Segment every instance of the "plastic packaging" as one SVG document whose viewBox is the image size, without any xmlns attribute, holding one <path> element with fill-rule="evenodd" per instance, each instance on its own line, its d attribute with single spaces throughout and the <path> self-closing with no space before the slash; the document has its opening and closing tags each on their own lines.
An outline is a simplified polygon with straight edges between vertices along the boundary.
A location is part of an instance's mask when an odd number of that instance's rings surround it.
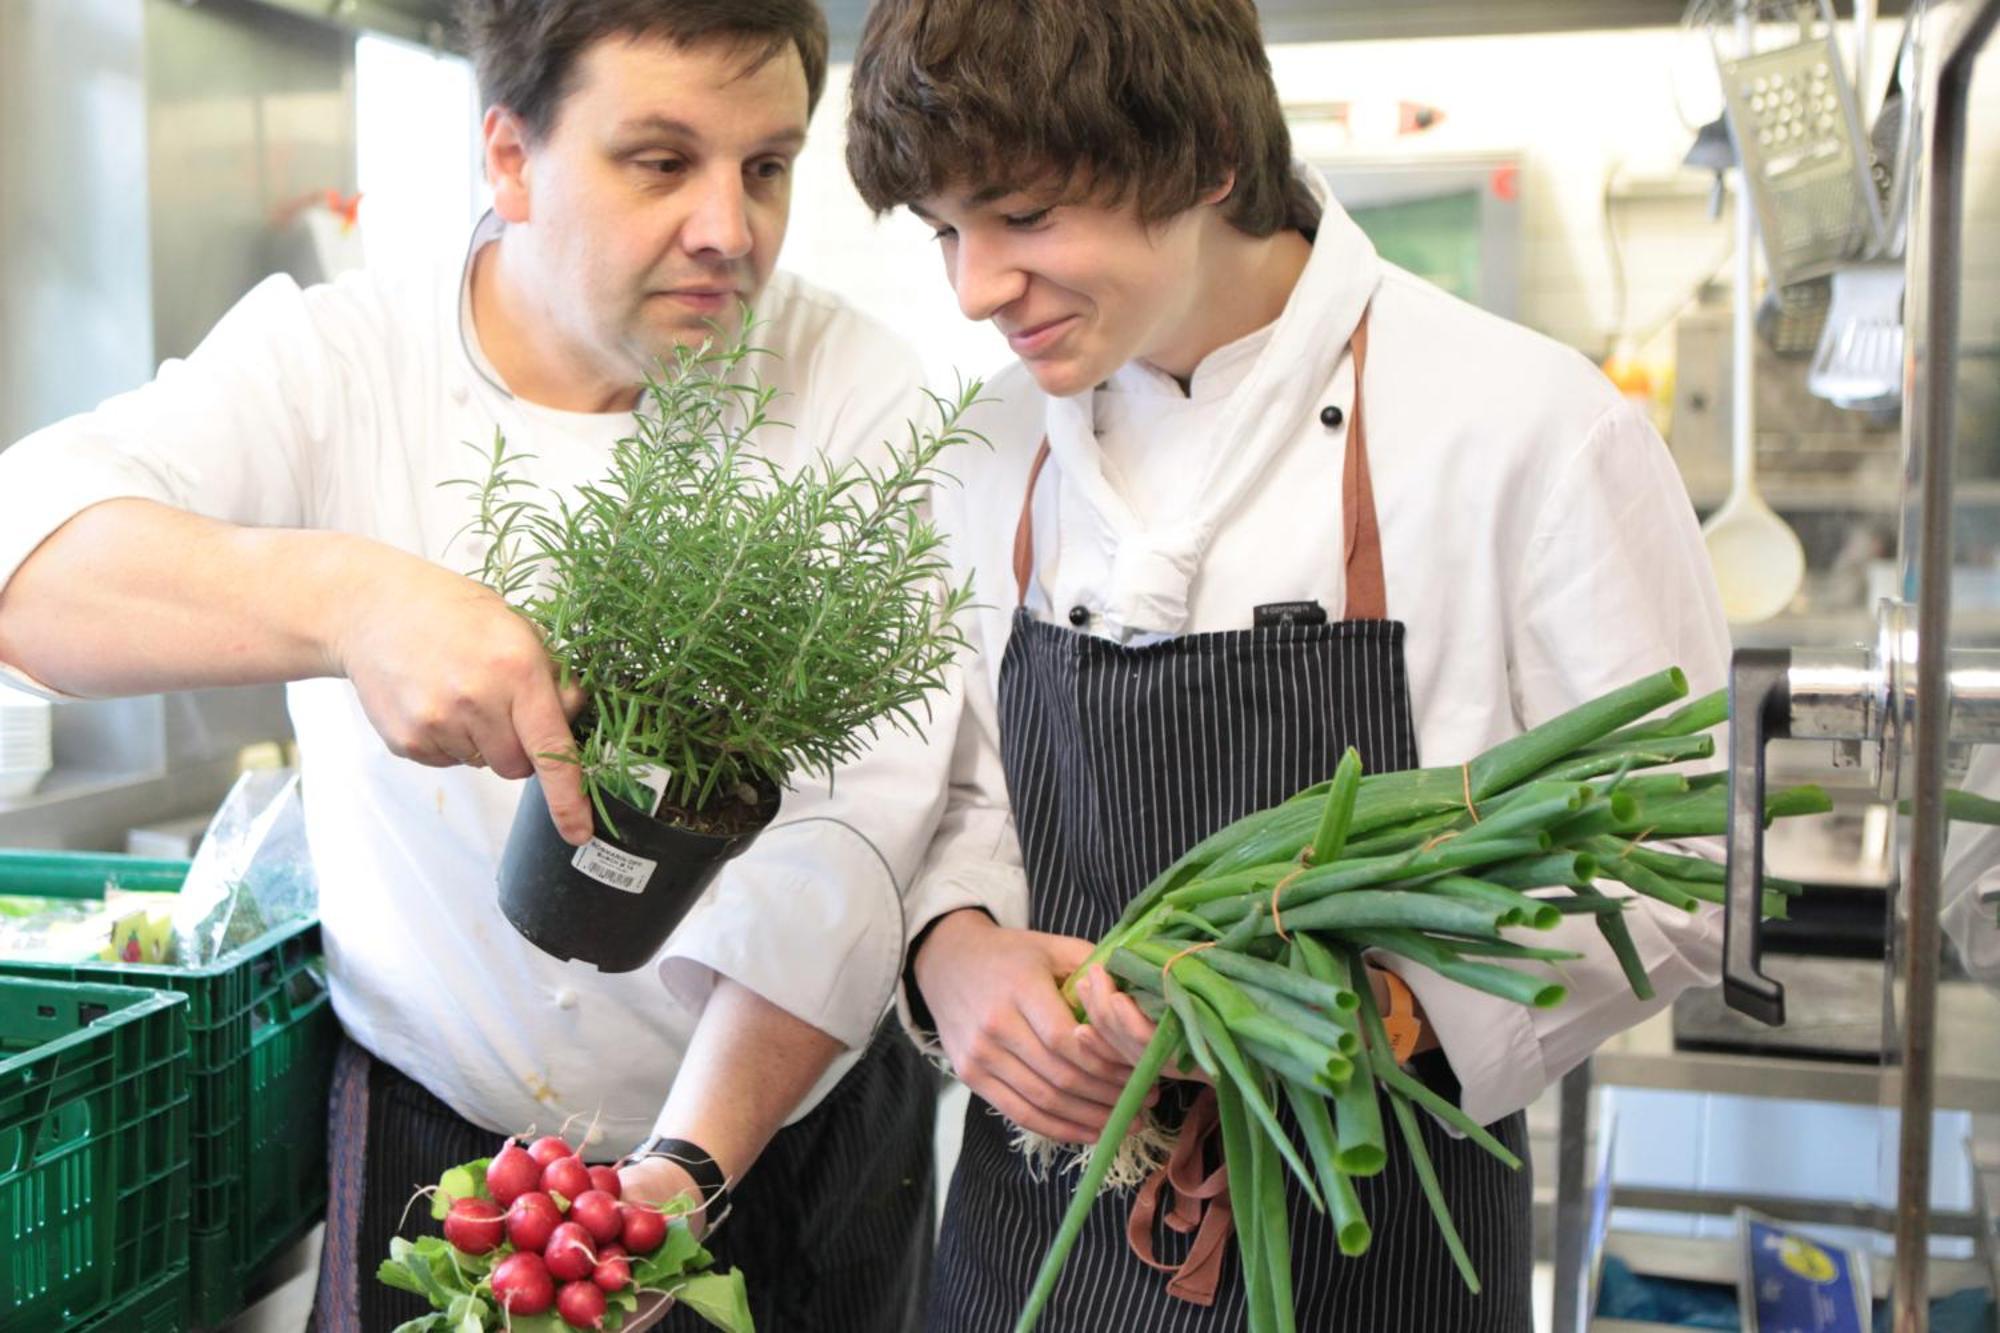
<svg viewBox="0 0 2000 1333">
<path fill-rule="evenodd" d="M 247 771 L 240 777 L 210 825 L 193 859 L 173 914 L 174 962 L 182 967 L 199 967 L 283 924 L 316 914 L 317 886 L 308 849 L 297 772 L 285 768 Z"/>
</svg>

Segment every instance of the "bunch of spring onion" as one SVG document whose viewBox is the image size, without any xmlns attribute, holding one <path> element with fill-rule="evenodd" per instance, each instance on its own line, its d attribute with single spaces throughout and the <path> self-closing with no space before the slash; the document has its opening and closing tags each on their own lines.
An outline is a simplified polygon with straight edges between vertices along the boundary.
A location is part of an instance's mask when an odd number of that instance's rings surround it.
<svg viewBox="0 0 2000 1333">
<path fill-rule="evenodd" d="M 1463 766 L 1367 775 L 1351 749 L 1330 780 L 1216 832 L 1166 869 L 1135 899 L 1076 976 L 1101 962 L 1158 1025 L 1115 1107 L 1015 1328 L 1026 1333 L 1040 1314 L 1146 1093 L 1170 1062 L 1204 1071 L 1216 1092 L 1251 1333 L 1290 1333 L 1294 1326 L 1285 1174 L 1333 1221 L 1342 1253 L 1363 1254 L 1372 1236 L 1351 1180 L 1381 1171 L 1387 1160 L 1384 1106 L 1402 1138 L 1439 1230 L 1468 1287 L 1480 1289 L 1417 1129 L 1419 1110 L 1438 1116 L 1513 1168 L 1521 1163 L 1503 1144 L 1395 1062 L 1362 967 L 1363 952 L 1401 955 L 1457 983 L 1538 1008 L 1560 1004 L 1565 990 L 1549 965 L 1581 955 L 1528 945 L 1504 930 L 1551 930 L 1566 914 L 1588 914 L 1617 956 L 1636 995 L 1652 994 L 1621 912 L 1629 899 L 1600 892 L 1604 879 L 1687 912 L 1724 899 L 1724 867 L 1653 845 L 1661 841 L 1723 834 L 1728 812 L 1727 775 L 1645 771 L 1710 758 L 1728 700 L 1718 692 L 1658 718 L 1649 716 L 1688 692 L 1682 672 L 1671 669 L 1617 690 L 1493 748 Z M 1824 792 L 1804 786 L 1768 795 L 1767 816 L 1801 815 L 1830 809 Z M 1777 916 L 1799 885 L 1766 880 L 1763 910 Z M 1278 1107 L 1290 1106 L 1302 1145 L 1279 1123 Z"/>
</svg>

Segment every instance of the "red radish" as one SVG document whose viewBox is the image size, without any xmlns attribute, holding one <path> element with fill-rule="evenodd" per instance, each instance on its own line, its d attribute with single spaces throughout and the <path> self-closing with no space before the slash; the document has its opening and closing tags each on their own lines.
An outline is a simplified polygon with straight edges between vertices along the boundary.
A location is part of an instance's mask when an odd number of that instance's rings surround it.
<svg viewBox="0 0 2000 1333">
<path fill-rule="evenodd" d="M 572 1200 L 569 1216 L 570 1221 L 581 1224 L 598 1244 L 616 1241 L 622 1233 L 623 1222 L 617 1201 L 602 1191 L 591 1188 Z"/>
<path fill-rule="evenodd" d="M 652 1207 L 627 1203 L 621 1205 L 620 1210 L 623 1219 L 622 1243 L 631 1254 L 640 1255 L 650 1254 L 664 1242 L 667 1230 L 667 1221 L 664 1215 Z"/>
<path fill-rule="evenodd" d="M 487 1254 L 499 1246 L 505 1235 L 505 1216 L 499 1204 L 487 1199 L 465 1198 L 452 1202 L 443 1226 L 444 1236 L 449 1243 L 463 1253 L 475 1256 Z"/>
<path fill-rule="evenodd" d="M 510 1206 L 520 1195 L 536 1189 L 542 1169 L 526 1151 L 511 1140 L 488 1164 L 486 1175 L 487 1188 L 494 1201 L 504 1209 Z"/>
<path fill-rule="evenodd" d="M 611 1253 L 617 1246 L 607 1246 L 599 1253 L 599 1261 L 592 1275 L 592 1281 L 607 1294 L 614 1294 L 632 1284 L 629 1261 L 622 1252 L 615 1254 Z"/>
<path fill-rule="evenodd" d="M 517 1198 L 508 1211 L 506 1221 L 508 1238 L 516 1249 L 538 1253 L 544 1250 L 553 1232 L 562 1221 L 561 1214 L 547 1194 L 531 1192 Z"/>
<path fill-rule="evenodd" d="M 490 1280 L 496 1302 L 510 1314 L 531 1315 L 544 1313 L 554 1304 L 556 1295 L 553 1281 L 542 1259 L 537 1254 L 521 1252 L 509 1256 L 496 1266 Z"/>
<path fill-rule="evenodd" d="M 607 1307 L 605 1293 L 590 1281 L 574 1281 L 564 1284 L 557 1298 L 557 1311 L 561 1318 L 573 1328 L 595 1330 L 601 1330 Z"/>
<path fill-rule="evenodd" d="M 528 1149 L 529 1154 L 537 1166 L 545 1168 L 552 1162 L 561 1158 L 574 1155 L 573 1150 L 563 1138 L 551 1135 L 538 1138 Z"/>
<path fill-rule="evenodd" d="M 593 1166 L 588 1169 L 592 1187 L 609 1195 L 615 1200 L 621 1198 L 622 1186 L 617 1169 L 607 1166 Z"/>
<path fill-rule="evenodd" d="M 571 1156 L 556 1159 L 546 1166 L 541 1177 L 541 1188 L 544 1192 L 561 1195 L 572 1201 L 593 1187 L 588 1170 L 579 1157 Z"/>
<path fill-rule="evenodd" d="M 544 1252 L 544 1258 L 550 1274 L 558 1280 L 569 1281 L 589 1277 L 597 1264 L 594 1240 L 586 1229 L 574 1222 L 566 1222 L 554 1229 Z"/>
</svg>

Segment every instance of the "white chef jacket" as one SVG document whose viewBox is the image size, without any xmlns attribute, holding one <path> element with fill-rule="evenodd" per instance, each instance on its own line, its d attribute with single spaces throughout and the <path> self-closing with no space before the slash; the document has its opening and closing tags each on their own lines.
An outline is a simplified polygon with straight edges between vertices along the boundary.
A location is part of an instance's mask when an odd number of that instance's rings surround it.
<svg viewBox="0 0 2000 1333">
<path fill-rule="evenodd" d="M 1089 611 L 1088 631 L 1129 643 L 1248 627 L 1257 604 L 1315 600 L 1337 621 L 1345 604 L 1340 473 L 1355 401 L 1349 339 L 1365 305 L 1370 313 L 1366 423 L 1390 617 L 1407 624 L 1405 652 L 1421 762 L 1452 766 L 1599 693 L 1676 664 L 1699 694 L 1726 682 L 1729 637 L 1694 514 L 1664 445 L 1643 417 L 1577 352 L 1463 303 L 1385 262 L 1310 173 L 1326 209 L 1308 266 L 1279 321 L 1207 356 L 1183 393 L 1174 379 L 1133 363 L 1087 394 L 1051 401 L 1017 364 L 995 378 L 975 426 L 994 447 L 959 460 L 964 488 L 940 496 L 940 516 L 980 602 L 947 810 L 913 897 L 912 938 L 945 911 L 978 905 L 1009 927 L 1027 924 L 1028 894 L 999 756 L 995 691 L 1016 597 L 1011 554 L 1030 463 L 1046 432 L 1052 452 L 1034 495 L 1032 614 L 1069 623 L 1071 607 Z M 1592 924 L 1576 916 L 1532 942 L 1583 951 L 1585 960 L 1562 965 L 1568 1000 L 1539 1011 L 1459 986 L 1400 958 L 1384 960 L 1411 984 L 1461 1084 L 1464 1111 L 1484 1123 L 1522 1107 L 1609 1037 L 1719 974 L 1720 911 L 1683 912 L 1640 897 L 1625 916 L 1657 997 L 1640 1003 Z"/>
<path fill-rule="evenodd" d="M 651 1131 L 717 972 L 730 976 L 851 1047 L 797 1113 L 802 1116 L 858 1057 L 891 999 L 905 935 L 900 901 L 941 807 L 947 747 L 884 729 L 874 752 L 840 769 L 835 785 L 805 778 L 785 794 L 776 824 L 724 872 L 666 946 L 660 967 L 615 976 L 540 953 L 504 921 L 494 876 L 521 786 L 485 770 L 428 768 L 389 754 L 344 678 L 290 684 L 334 1005 L 351 1036 L 476 1123 L 508 1132 L 595 1121 L 607 1157 L 643 1140 Z M 512 397 L 480 353 L 468 313 L 469 252 L 417 272 L 360 272 L 304 290 L 280 275 L 245 295 L 185 361 L 168 361 L 152 383 L 31 436 L 0 454 L 0 587 L 47 535 L 91 503 L 140 496 L 238 524 L 332 529 L 363 535 L 467 573 L 477 569 L 482 548 L 463 531 L 474 510 L 469 490 L 441 483 L 480 475 L 497 426 L 536 483 L 558 489 L 602 476 L 631 415 L 560 412 Z M 934 419 L 908 346 L 830 295 L 780 272 L 758 302 L 760 373 L 780 394 L 755 446 L 789 471 L 825 455 L 836 463 L 904 438 L 908 420 Z M 951 735 L 957 698 L 934 699 L 932 735 Z M 472 253 L 500 232 L 490 213 L 474 233 Z"/>
</svg>

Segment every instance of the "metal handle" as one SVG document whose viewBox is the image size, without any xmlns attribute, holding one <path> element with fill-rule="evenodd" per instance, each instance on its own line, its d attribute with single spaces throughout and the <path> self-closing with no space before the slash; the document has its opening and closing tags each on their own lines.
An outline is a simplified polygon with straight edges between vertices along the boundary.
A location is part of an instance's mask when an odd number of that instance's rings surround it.
<svg viewBox="0 0 2000 1333">
<path fill-rule="evenodd" d="M 1788 650 L 1743 649 L 1733 655 L 1730 680 L 1731 714 L 1729 781 L 1730 803 L 1727 831 L 1727 889 L 1724 919 L 1724 992 L 1727 1005 L 1768 1025 L 1782 1025 L 1785 1015 L 1783 985 L 1761 972 L 1762 902 L 1767 742 L 1790 734 L 1792 653 Z"/>
</svg>

